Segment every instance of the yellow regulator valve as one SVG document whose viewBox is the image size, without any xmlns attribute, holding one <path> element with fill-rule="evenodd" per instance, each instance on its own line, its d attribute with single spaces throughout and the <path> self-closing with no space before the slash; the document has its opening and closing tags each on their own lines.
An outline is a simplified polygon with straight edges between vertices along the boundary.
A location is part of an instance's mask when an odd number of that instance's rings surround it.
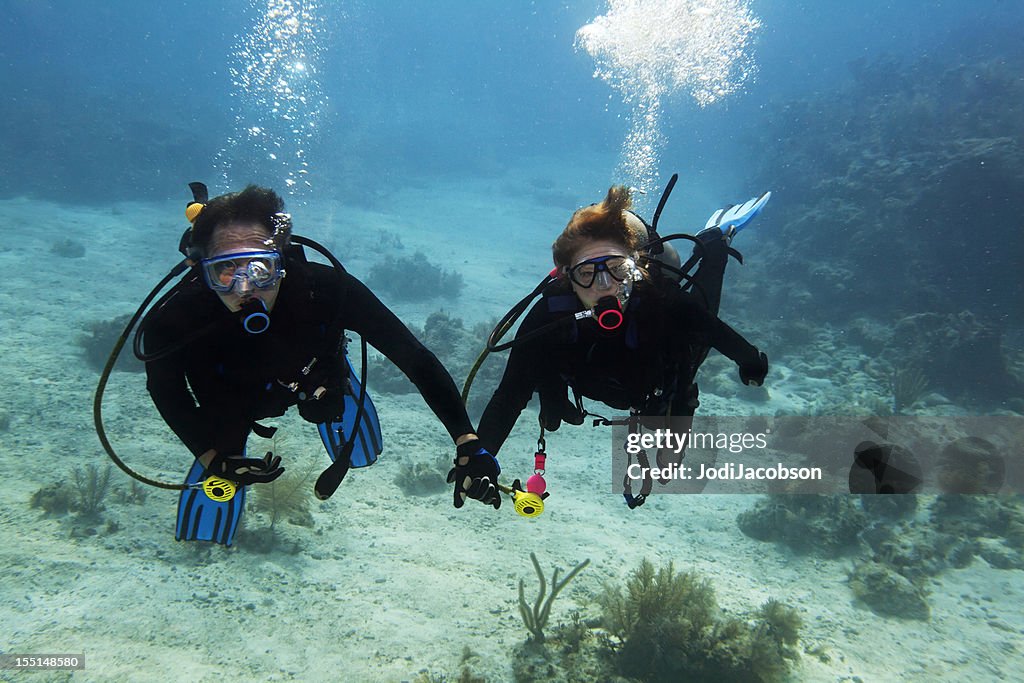
<svg viewBox="0 0 1024 683">
<path fill-rule="evenodd" d="M 499 489 L 512 496 L 514 508 L 519 515 L 526 517 L 537 517 L 544 511 L 544 500 L 550 495 L 546 490 L 546 482 L 544 478 L 546 456 L 542 444 L 535 454 L 535 473 L 529 477 L 524 490 L 520 480 L 516 478 L 511 488 L 499 485 Z"/>
<path fill-rule="evenodd" d="M 518 479 L 513 483 L 512 492 L 514 507 L 518 514 L 525 517 L 537 517 L 544 511 L 544 500 L 550 495 L 545 490 L 546 486 L 542 476 L 534 474 L 528 479 L 526 491 L 522 489 L 521 483 Z"/>
<path fill-rule="evenodd" d="M 203 483 L 202 488 L 207 497 L 216 502 L 225 502 L 232 499 L 236 493 L 236 484 L 229 480 L 214 476 L 209 476 Z"/>
</svg>

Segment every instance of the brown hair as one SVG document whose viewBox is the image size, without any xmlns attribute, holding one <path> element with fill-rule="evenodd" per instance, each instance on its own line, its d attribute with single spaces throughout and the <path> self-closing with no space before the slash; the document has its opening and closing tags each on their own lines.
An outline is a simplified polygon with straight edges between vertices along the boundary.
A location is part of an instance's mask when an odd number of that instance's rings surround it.
<svg viewBox="0 0 1024 683">
<path fill-rule="evenodd" d="M 621 243 L 630 253 L 638 250 L 642 243 L 641 237 L 627 225 L 625 213 L 633 205 L 629 187 L 618 185 L 610 188 L 604 200 L 600 203 L 581 208 L 574 213 L 567 226 L 552 245 L 552 253 L 555 265 L 561 267 L 570 267 L 573 255 L 588 241 L 607 240 Z"/>
<path fill-rule="evenodd" d="M 255 223 L 265 227 L 268 237 L 274 234 L 273 216 L 284 210 L 284 202 L 276 192 L 267 188 L 250 185 L 240 192 L 222 195 L 209 201 L 195 220 L 191 235 L 191 244 L 198 249 L 203 256 L 208 256 L 212 237 L 218 226 L 234 223 Z"/>
</svg>

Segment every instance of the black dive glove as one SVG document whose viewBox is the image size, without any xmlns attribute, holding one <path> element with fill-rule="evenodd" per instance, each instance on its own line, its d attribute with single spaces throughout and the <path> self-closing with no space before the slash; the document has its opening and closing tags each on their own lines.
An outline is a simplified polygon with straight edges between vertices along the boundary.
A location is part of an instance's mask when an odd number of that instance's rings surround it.
<svg viewBox="0 0 1024 683">
<path fill-rule="evenodd" d="M 563 421 L 573 425 L 581 425 L 584 421 L 584 416 L 576 406 L 565 397 L 558 398 L 547 401 L 542 397 L 541 401 L 540 418 L 545 431 L 556 431 Z"/>
<path fill-rule="evenodd" d="M 768 371 L 768 360 L 765 352 L 759 352 L 759 356 L 756 362 L 743 364 L 739 365 L 739 376 L 744 385 L 762 386 Z"/>
<path fill-rule="evenodd" d="M 447 475 L 447 483 L 454 483 L 454 506 L 459 509 L 463 506 L 467 497 L 472 498 L 499 510 L 501 502 L 500 492 L 497 488 L 497 480 L 500 469 L 497 458 L 481 446 L 479 440 L 475 439 L 458 446 L 454 466 Z"/>
<path fill-rule="evenodd" d="M 319 399 L 312 397 L 299 401 L 297 405 L 299 413 L 305 421 L 316 424 L 327 423 L 339 420 L 344 411 L 343 399 L 340 391 L 333 391 L 329 390 Z"/>
<path fill-rule="evenodd" d="M 280 467 L 281 458 L 268 451 L 264 458 L 249 458 L 242 456 L 228 456 L 217 454 L 206 469 L 207 474 L 224 478 L 243 486 L 258 483 L 271 483 L 284 472 L 284 468 Z"/>
</svg>

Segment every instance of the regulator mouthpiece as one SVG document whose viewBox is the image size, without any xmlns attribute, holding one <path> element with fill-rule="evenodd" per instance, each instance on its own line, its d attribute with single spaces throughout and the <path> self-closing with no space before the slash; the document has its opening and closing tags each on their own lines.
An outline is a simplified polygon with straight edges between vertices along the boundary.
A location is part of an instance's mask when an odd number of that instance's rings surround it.
<svg viewBox="0 0 1024 683">
<path fill-rule="evenodd" d="M 261 299 L 257 298 L 250 300 L 244 304 L 240 310 L 241 319 L 243 327 L 249 334 L 260 334 L 266 331 L 270 325 L 270 320 L 266 306 Z"/>
<path fill-rule="evenodd" d="M 512 487 L 497 485 L 500 490 L 512 496 L 514 509 L 522 517 L 536 517 L 542 514 L 544 510 L 544 501 L 550 494 L 546 492 L 546 485 L 542 475 L 536 474 L 528 479 L 526 491 L 524 490 L 521 482 L 518 478 L 513 482 Z"/>
<path fill-rule="evenodd" d="M 594 317 L 602 329 L 610 331 L 617 329 L 622 325 L 624 319 L 620 302 L 616 296 L 606 296 L 599 299 L 594 309 Z"/>
</svg>

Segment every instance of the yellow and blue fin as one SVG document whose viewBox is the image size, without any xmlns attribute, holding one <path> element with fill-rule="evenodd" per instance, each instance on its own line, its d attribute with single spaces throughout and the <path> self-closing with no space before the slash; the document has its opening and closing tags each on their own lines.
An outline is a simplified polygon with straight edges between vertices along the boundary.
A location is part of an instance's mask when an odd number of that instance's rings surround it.
<svg viewBox="0 0 1024 683">
<path fill-rule="evenodd" d="M 213 542 L 227 546 L 231 545 L 244 508 L 247 487 L 240 485 L 232 498 L 223 502 L 211 499 L 200 484 L 206 479 L 205 467 L 196 459 L 187 475 L 185 483 L 192 486 L 180 493 L 178 507 L 176 539 L 192 541 L 196 540 Z"/>
</svg>

